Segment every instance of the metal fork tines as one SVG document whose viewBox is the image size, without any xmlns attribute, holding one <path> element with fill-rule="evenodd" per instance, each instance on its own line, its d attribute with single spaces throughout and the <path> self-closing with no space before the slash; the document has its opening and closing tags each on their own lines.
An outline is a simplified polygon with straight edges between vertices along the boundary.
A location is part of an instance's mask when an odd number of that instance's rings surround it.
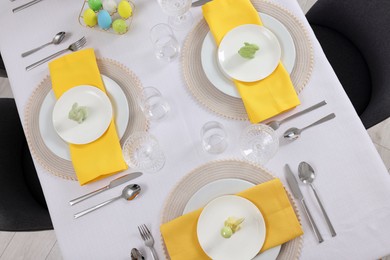
<svg viewBox="0 0 390 260">
<path fill-rule="evenodd" d="M 145 224 L 138 226 L 138 229 L 141 236 L 144 241 L 145 245 L 146 246 L 150 249 L 152 256 L 152 257 L 154 260 L 158 260 L 158 257 L 156 252 L 154 248 L 153 249 L 154 241 L 154 240 L 151 234 L 151 233 Z"/>
<path fill-rule="evenodd" d="M 80 50 L 86 43 L 86 39 L 87 38 L 83 37 L 77 41 L 73 43 L 67 48 L 51 55 L 45 58 L 26 67 L 27 72 L 28 71 L 50 60 L 68 51 L 72 51 L 72 52 Z"/>
</svg>

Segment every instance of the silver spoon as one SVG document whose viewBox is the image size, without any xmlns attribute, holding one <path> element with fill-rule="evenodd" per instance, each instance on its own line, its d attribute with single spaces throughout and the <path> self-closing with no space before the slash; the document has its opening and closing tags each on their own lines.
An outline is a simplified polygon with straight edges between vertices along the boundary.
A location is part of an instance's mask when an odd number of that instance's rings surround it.
<svg viewBox="0 0 390 260">
<path fill-rule="evenodd" d="M 280 126 L 283 123 L 287 121 L 297 117 L 311 111 L 316 109 L 322 106 L 327 104 L 326 101 L 322 101 L 306 109 L 292 115 L 279 121 L 276 120 L 268 122 L 267 125 L 268 125 L 275 130 L 277 130 Z"/>
<path fill-rule="evenodd" d="M 141 253 L 137 248 L 133 248 L 131 251 L 131 260 L 143 260 L 145 259 L 143 255 Z"/>
<path fill-rule="evenodd" d="M 74 218 L 78 218 L 97 209 L 102 207 L 121 198 L 125 199 L 129 201 L 130 201 L 137 197 L 138 195 L 141 191 L 141 187 L 137 184 L 133 184 L 126 186 L 123 190 L 121 195 L 101 203 L 97 205 L 80 212 L 74 215 Z"/>
<path fill-rule="evenodd" d="M 294 140 L 300 137 L 302 131 L 303 131 L 310 127 L 320 124 L 329 120 L 335 118 L 335 114 L 333 113 L 330 114 L 313 123 L 301 129 L 296 128 L 294 127 L 289 129 L 285 132 L 283 136 L 287 139 Z"/>
<path fill-rule="evenodd" d="M 315 177 L 316 176 L 313 168 L 309 164 L 305 162 L 301 162 L 298 169 L 299 173 L 298 175 L 300 180 L 305 184 L 309 184 L 312 189 L 324 216 L 331 233 L 332 237 L 336 236 L 336 233 L 330 220 L 325 210 L 313 184 Z"/>
<path fill-rule="evenodd" d="M 20 56 L 25 57 L 47 46 L 51 44 L 55 44 L 56 45 L 60 43 L 61 43 L 64 38 L 66 33 L 64 32 L 60 32 L 56 34 L 52 40 L 52 41 L 40 46 L 29 51 L 25 52 Z"/>
</svg>

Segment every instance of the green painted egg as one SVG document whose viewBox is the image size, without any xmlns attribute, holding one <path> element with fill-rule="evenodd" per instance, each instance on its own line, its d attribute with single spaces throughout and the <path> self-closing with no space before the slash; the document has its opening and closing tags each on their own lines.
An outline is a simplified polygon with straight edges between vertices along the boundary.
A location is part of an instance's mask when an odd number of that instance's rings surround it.
<svg viewBox="0 0 390 260">
<path fill-rule="evenodd" d="M 112 27 L 115 32 L 119 34 L 123 34 L 127 32 L 128 27 L 126 23 L 123 19 L 117 19 L 112 23 Z"/>
<path fill-rule="evenodd" d="M 98 11 L 102 8 L 102 4 L 101 0 L 88 0 L 88 4 L 90 8 L 94 11 Z"/>
</svg>

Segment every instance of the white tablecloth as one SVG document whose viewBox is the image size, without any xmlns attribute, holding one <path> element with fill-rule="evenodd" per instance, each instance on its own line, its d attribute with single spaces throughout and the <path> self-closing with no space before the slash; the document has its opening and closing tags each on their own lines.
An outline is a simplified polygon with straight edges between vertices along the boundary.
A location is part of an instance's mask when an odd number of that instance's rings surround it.
<svg viewBox="0 0 390 260">
<path fill-rule="evenodd" d="M 15 14 L 11 10 L 28 0 L 18 0 L 14 2 L 4 1 L 0 2 L 0 50 L 4 60 L 21 118 L 24 118 L 24 109 L 31 94 L 48 72 L 47 64 L 28 72 L 24 71 L 26 66 L 65 47 L 85 34 L 88 42 L 87 46 L 95 48 L 97 56 L 111 58 L 122 63 L 138 75 L 144 86 L 156 86 L 172 105 L 172 112 L 166 120 L 159 123 L 152 123 L 150 132 L 158 138 L 166 155 L 166 164 L 160 172 L 153 174 L 145 174 L 135 181 L 144 188 L 141 196 L 131 202 L 121 200 L 77 220 L 72 217 L 74 213 L 120 194 L 121 188 L 113 189 L 72 207 L 67 203 L 72 199 L 107 184 L 113 177 L 81 187 L 77 182 L 65 180 L 48 173 L 36 162 L 36 167 L 41 182 L 64 259 L 128 259 L 132 247 L 144 247 L 137 230 L 137 225 L 144 223 L 151 227 L 159 257 L 163 257 L 159 230 L 161 211 L 166 198 L 172 188 L 183 176 L 194 168 L 212 160 L 226 158 L 241 158 L 237 141 L 240 131 L 250 123 L 225 119 L 214 114 L 198 104 L 186 89 L 178 59 L 170 63 L 165 63 L 155 59 L 149 36 L 149 29 L 157 23 L 166 22 L 167 16 L 163 14 L 157 2 L 153 0 L 135 0 L 136 9 L 131 31 L 123 36 L 92 30 L 79 25 L 78 17 L 83 1 L 46 0 Z M 280 135 L 290 126 L 304 126 L 331 112 L 336 112 L 337 118 L 303 133 L 302 138 L 292 143 L 282 144 L 277 154 L 265 167 L 285 183 L 283 168 L 287 162 L 296 171 L 299 161 L 306 161 L 314 165 L 318 175 L 315 183 L 338 235 L 332 238 L 313 195 L 308 187 L 301 187 L 325 241 L 318 245 L 306 218 L 302 214 L 302 222 L 305 233 L 301 259 L 374 259 L 390 254 L 390 178 L 377 152 L 308 25 L 297 2 L 288 0 L 273 1 L 287 8 L 302 21 L 309 31 L 314 50 L 314 66 L 311 80 L 300 95 L 302 105 L 288 114 L 294 113 L 322 100 L 329 103 L 324 107 L 287 123 L 277 131 Z M 216 120 L 224 124 L 230 137 L 228 150 L 220 155 L 206 155 L 201 151 L 199 136 L 201 126 L 208 120 Z M 49 41 L 59 31 L 67 31 L 71 36 L 60 46 L 50 46 L 31 56 L 20 58 L 21 53 Z M 195 23 L 201 19 L 201 8 L 191 8 Z M 174 32 L 182 43 L 189 31 Z"/>
</svg>

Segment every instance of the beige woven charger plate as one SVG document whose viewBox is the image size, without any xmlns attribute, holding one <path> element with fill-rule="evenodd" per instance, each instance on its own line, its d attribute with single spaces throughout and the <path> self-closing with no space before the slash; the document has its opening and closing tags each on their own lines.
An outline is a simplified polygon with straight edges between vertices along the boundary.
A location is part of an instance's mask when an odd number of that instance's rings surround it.
<svg viewBox="0 0 390 260">
<path fill-rule="evenodd" d="M 182 215 L 185 207 L 190 198 L 201 188 L 205 185 L 216 180 L 231 178 L 237 178 L 256 184 L 263 183 L 276 178 L 264 169 L 259 166 L 244 161 L 236 160 L 222 160 L 220 161 L 213 161 L 205 164 L 195 169 L 185 176 L 173 189 L 167 198 L 162 211 L 161 223 L 166 223 Z M 303 236 L 301 236 L 283 244 L 277 259 L 298 259 L 300 254 L 303 241 Z M 286 189 L 287 193 L 294 210 L 300 222 L 300 218 L 297 207 L 290 194 Z M 169 258 L 162 236 L 161 240 L 166 259 L 170 259 Z"/>
<path fill-rule="evenodd" d="M 242 120 L 249 120 L 244 106 L 240 98 L 232 97 L 218 90 L 208 79 L 203 70 L 201 62 L 201 51 L 203 42 L 205 37 L 210 30 L 204 18 L 202 19 L 189 34 L 185 41 L 181 57 L 182 68 L 186 85 L 190 92 L 198 102 L 212 111 L 220 115 L 231 119 Z M 305 86 L 311 75 L 314 61 L 313 56 L 313 51 L 310 39 L 304 26 L 290 11 L 278 5 L 272 3 L 255 0 L 251 1 L 256 10 L 269 15 L 280 21 L 287 29 L 290 33 L 295 45 L 296 53 L 296 58 L 294 68 L 290 75 L 293 84 L 298 95 Z"/>
<path fill-rule="evenodd" d="M 33 156 L 48 172 L 57 176 L 70 180 L 77 180 L 76 174 L 71 162 L 58 156 L 49 149 L 44 142 L 39 127 L 39 116 L 42 103 L 52 88 L 50 76 L 47 76 L 39 85 L 35 90 L 30 98 L 25 111 L 25 126 L 26 138 Z M 113 80 L 120 86 L 126 97 L 128 103 L 129 113 L 129 121 L 125 131 L 120 141 L 122 146 L 124 142 L 134 131 L 146 131 L 148 127 L 148 123 L 144 115 L 137 104 L 137 98 L 141 93 L 142 87 L 141 83 L 135 74 L 118 62 L 108 59 L 101 59 L 97 58 L 97 63 L 101 74 L 105 75 Z M 47 120 L 51 120 L 49 117 Z"/>
</svg>

